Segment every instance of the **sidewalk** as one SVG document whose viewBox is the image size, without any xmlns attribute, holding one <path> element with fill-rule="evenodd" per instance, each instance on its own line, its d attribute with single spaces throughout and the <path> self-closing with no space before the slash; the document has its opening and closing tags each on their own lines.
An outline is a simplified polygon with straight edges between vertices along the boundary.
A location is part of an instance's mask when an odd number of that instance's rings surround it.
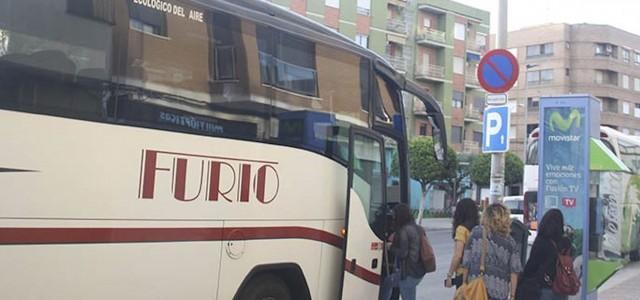
<svg viewBox="0 0 640 300">
<path fill-rule="evenodd" d="M 451 230 L 452 226 L 452 219 L 450 218 L 424 218 L 422 222 L 422 226 L 426 228 L 427 231 L 432 231 Z"/>
<path fill-rule="evenodd" d="M 636 262 L 629 264 L 615 274 L 598 289 L 598 300 L 636 300 L 640 299 L 640 262 Z"/>
</svg>

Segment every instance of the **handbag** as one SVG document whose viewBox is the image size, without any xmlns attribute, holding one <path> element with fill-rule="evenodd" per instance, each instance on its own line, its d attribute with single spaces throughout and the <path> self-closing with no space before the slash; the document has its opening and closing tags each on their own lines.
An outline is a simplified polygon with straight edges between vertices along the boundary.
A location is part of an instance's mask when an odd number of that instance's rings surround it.
<svg viewBox="0 0 640 300">
<path fill-rule="evenodd" d="M 482 237 L 483 246 L 481 251 L 480 270 L 480 275 L 468 283 L 464 283 L 456 292 L 454 299 L 457 300 L 488 300 L 488 296 L 484 280 L 485 264 L 485 257 L 487 253 L 488 246 L 487 234 L 483 226 L 483 232 L 482 230 L 483 238 Z"/>
</svg>

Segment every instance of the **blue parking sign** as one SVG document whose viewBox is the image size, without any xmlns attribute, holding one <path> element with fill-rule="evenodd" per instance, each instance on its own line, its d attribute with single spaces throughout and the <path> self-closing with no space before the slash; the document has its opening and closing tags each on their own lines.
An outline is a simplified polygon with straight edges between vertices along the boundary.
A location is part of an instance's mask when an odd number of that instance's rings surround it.
<svg viewBox="0 0 640 300">
<path fill-rule="evenodd" d="M 510 113 L 508 105 L 502 106 L 491 106 L 486 108 L 484 112 L 482 151 L 484 153 L 499 153 L 508 151 L 509 147 L 509 141 Z"/>
</svg>

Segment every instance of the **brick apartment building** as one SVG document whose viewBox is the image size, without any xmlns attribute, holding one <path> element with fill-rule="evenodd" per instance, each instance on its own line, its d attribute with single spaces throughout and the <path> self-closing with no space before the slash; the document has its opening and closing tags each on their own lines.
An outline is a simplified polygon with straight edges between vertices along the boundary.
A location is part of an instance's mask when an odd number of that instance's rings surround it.
<svg viewBox="0 0 640 300">
<path fill-rule="evenodd" d="M 629 134 L 640 135 L 640 36 L 625 31 L 608 25 L 580 24 L 546 24 L 510 32 L 508 42 L 510 50 L 517 56 L 520 64 L 520 81 L 509 93 L 512 114 L 511 149 L 522 157 L 525 138 L 525 124 L 527 134 L 538 127 L 539 96 L 576 93 L 587 93 L 601 99 L 601 124 L 612 127 Z"/>
</svg>

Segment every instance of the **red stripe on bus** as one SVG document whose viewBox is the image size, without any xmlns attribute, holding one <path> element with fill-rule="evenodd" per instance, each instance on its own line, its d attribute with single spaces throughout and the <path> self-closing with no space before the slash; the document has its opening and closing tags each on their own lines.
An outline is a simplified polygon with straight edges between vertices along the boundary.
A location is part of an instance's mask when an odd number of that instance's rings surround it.
<svg viewBox="0 0 640 300">
<path fill-rule="evenodd" d="M 351 274 L 375 285 L 380 285 L 381 280 L 380 275 L 370 271 L 364 268 L 357 264 L 353 265 L 352 262 L 345 258 L 345 271 L 351 273 Z"/>
<path fill-rule="evenodd" d="M 343 248 L 343 240 L 340 236 L 318 229 L 303 227 L 236 227 L 234 228 L 0 228 L 0 244 L 56 244 L 79 243 L 114 243 L 137 242 L 177 242 L 200 241 L 239 240 L 272 239 L 304 239 L 322 242 L 339 248 Z M 232 231 L 234 236 L 229 236 Z"/>
<path fill-rule="evenodd" d="M 343 249 L 343 237 L 315 228 L 283 226 L 281 227 L 242 227 L 220 228 L 22 228 L 18 227 L 10 228 L 0 228 L 0 245 L 49 244 L 113 243 L 166 242 L 220 241 L 225 240 L 293 239 L 304 239 L 322 242 L 340 249 Z M 357 277 L 376 285 L 380 285 L 380 276 L 358 265 L 353 266 L 350 261 L 345 261 L 345 269 Z"/>
</svg>

